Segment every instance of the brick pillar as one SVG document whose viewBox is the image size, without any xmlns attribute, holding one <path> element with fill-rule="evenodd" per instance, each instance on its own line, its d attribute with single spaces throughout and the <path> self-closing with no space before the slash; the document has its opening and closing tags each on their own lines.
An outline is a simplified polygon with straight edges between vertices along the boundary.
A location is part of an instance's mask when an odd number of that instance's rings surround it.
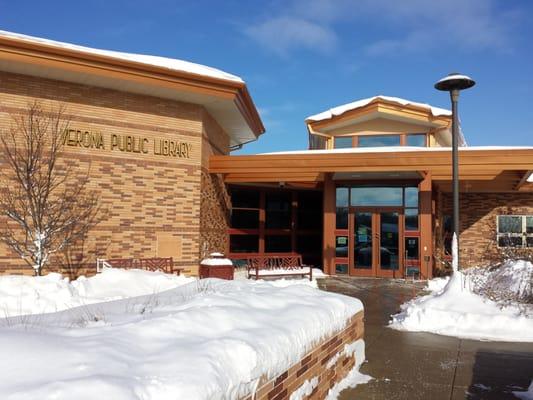
<svg viewBox="0 0 533 400">
<path fill-rule="evenodd" d="M 421 274 L 423 278 L 432 279 L 432 274 L 434 261 L 433 258 L 433 246 L 432 211 L 432 183 L 431 172 L 427 172 L 424 179 L 419 183 L 420 219 L 420 240 Z M 426 261 L 428 256 L 430 262 Z"/>
<path fill-rule="evenodd" d="M 323 206 L 323 264 L 324 272 L 328 274 L 334 274 L 335 272 L 334 260 L 335 252 L 335 234 L 336 216 L 335 193 L 335 185 L 331 173 L 326 173 L 324 177 Z"/>
</svg>

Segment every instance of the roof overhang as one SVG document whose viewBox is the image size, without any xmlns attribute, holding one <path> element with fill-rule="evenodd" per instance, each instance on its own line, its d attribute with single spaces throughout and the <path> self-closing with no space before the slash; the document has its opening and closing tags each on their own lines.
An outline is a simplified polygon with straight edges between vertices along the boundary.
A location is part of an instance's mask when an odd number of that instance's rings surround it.
<svg viewBox="0 0 533 400">
<path fill-rule="evenodd" d="M 130 92 L 201 105 L 213 116 L 230 137 L 230 146 L 242 144 L 254 140 L 265 131 L 260 117 L 244 82 L 202 75 L 185 71 L 172 70 L 164 67 L 61 47 L 17 38 L 0 36 L 0 70 L 15 73 Z"/>
<path fill-rule="evenodd" d="M 309 151 L 296 154 L 285 153 L 277 154 L 222 156 L 210 156 L 209 172 L 223 174 L 227 183 L 280 182 L 320 182 L 328 172 L 340 176 L 356 173 L 362 177 L 367 173 L 370 181 L 379 179 L 379 174 L 389 175 L 385 179 L 392 179 L 390 174 L 394 172 L 400 176 L 396 179 L 404 179 L 407 174 L 411 178 L 418 174 L 431 173 L 433 183 L 441 186 L 445 192 L 449 189 L 452 177 L 452 158 L 450 148 L 426 148 L 419 151 L 402 151 L 398 152 L 386 151 L 350 152 L 320 151 Z M 482 149 L 470 148 L 461 148 L 459 152 L 460 171 L 459 176 L 464 188 L 474 191 L 508 191 L 525 190 L 516 186 L 528 171 L 533 170 L 533 148 Z"/>
</svg>

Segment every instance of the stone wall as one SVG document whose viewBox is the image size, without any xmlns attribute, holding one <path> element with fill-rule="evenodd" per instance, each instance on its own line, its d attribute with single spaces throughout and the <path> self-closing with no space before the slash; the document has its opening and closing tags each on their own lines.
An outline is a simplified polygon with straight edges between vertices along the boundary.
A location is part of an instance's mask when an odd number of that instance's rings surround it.
<svg viewBox="0 0 533 400">
<path fill-rule="evenodd" d="M 201 207 L 204 211 L 205 232 L 223 229 L 223 210 L 215 210 L 214 204 L 225 196 L 220 179 L 206 174 L 208 157 L 213 152 L 227 152 L 229 139 L 202 106 L 142 95 L 9 73 L 0 72 L 0 129 L 9 129 L 11 116 L 23 113 L 34 100 L 38 100 L 45 110 L 63 105 L 70 129 L 102 133 L 105 148 L 86 148 L 80 145 L 66 146 L 64 161 L 83 171 L 90 167 L 90 189 L 98 193 L 106 216 L 104 221 L 96 227 L 88 239 L 91 255 L 87 258 L 91 267 L 96 258 L 173 256 L 178 266 L 185 268 L 186 272 L 196 273 L 200 256 L 200 225 Z M 21 260 L 0 244 L 0 273 L 33 273 Z M 130 136 L 146 140 L 147 152 L 121 151 L 118 146 L 111 148 L 112 135 L 123 137 Z M 160 144 L 165 143 L 187 143 L 187 154 L 161 154 Z M 208 239 L 218 248 L 223 241 L 218 233 L 217 239 Z M 207 200 L 202 203 L 202 185 L 206 186 Z"/>
<path fill-rule="evenodd" d="M 231 201 L 225 184 L 221 175 L 210 174 L 207 169 L 210 155 L 214 155 L 229 154 L 229 138 L 218 124 L 208 113 L 204 113 L 204 136 L 202 152 L 201 191 L 202 189 L 200 214 L 200 248 L 201 258 L 212 252 L 218 252 L 227 253 L 229 248 L 227 231 L 229 226 L 229 217 L 231 206 Z"/>
<path fill-rule="evenodd" d="M 496 216 L 510 214 L 533 215 L 533 197 L 532 193 L 514 192 L 506 193 L 460 193 L 460 200 L 460 258 L 462 266 L 488 265 L 498 260 L 500 252 L 496 242 Z M 452 215 L 452 198 L 451 193 L 444 193 L 439 196 L 440 202 L 437 215 L 441 218 L 443 214 Z M 524 252 L 533 254 L 533 249 L 528 249 Z"/>
<path fill-rule="evenodd" d="M 355 365 L 364 360 L 355 360 L 355 354 L 347 354 L 343 353 L 345 346 L 363 338 L 364 333 L 363 312 L 361 311 L 352 318 L 344 329 L 318 344 L 297 363 L 273 379 L 265 379 L 265 383 L 260 384 L 255 394 L 247 396 L 244 400 L 276 400 L 289 399 L 292 393 L 299 388 L 306 382 L 317 378 L 318 382 L 310 395 L 304 396 L 301 400 L 324 399 L 331 388 L 345 377 Z"/>
</svg>

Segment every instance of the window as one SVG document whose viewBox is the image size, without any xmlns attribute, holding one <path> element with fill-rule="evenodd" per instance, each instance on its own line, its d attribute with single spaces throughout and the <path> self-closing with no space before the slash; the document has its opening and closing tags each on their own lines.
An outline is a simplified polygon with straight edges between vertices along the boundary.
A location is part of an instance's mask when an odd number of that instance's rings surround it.
<svg viewBox="0 0 533 400">
<path fill-rule="evenodd" d="M 257 253 L 259 249 L 259 235 L 230 235 L 230 253 Z"/>
<path fill-rule="evenodd" d="M 345 148 L 349 148 L 353 147 L 353 137 L 351 136 L 346 136 L 342 137 L 335 137 L 334 140 L 334 148 L 336 149 Z"/>
<path fill-rule="evenodd" d="M 247 190 L 233 190 L 231 194 L 232 201 L 231 220 L 231 227 L 239 229 L 257 229 L 259 226 L 259 192 Z"/>
<path fill-rule="evenodd" d="M 403 187 L 351 187 L 351 206 L 401 206 L 403 201 L 402 197 Z"/>
<path fill-rule="evenodd" d="M 327 140 L 326 137 L 312 134 L 310 134 L 309 137 L 309 147 L 311 150 L 320 149 L 326 149 L 326 144 Z"/>
<path fill-rule="evenodd" d="M 533 216 L 505 215 L 497 216 L 497 241 L 499 247 L 533 247 Z"/>
<path fill-rule="evenodd" d="M 376 147 L 397 146 L 401 146 L 401 140 L 400 135 L 374 135 L 370 136 L 358 136 L 358 147 Z"/>
<path fill-rule="evenodd" d="M 265 253 L 276 253 L 291 252 L 292 248 L 291 241 L 291 235 L 266 235 L 265 238 Z"/>
<path fill-rule="evenodd" d="M 268 229 L 287 229 L 291 227 L 291 193 L 287 192 L 272 192 L 270 193 L 266 193 L 265 200 L 265 227 Z"/>
<path fill-rule="evenodd" d="M 336 274 L 347 274 L 348 272 L 348 264 L 336 264 Z"/>
<path fill-rule="evenodd" d="M 335 256 L 338 257 L 348 257 L 348 236 L 336 236 L 336 241 Z"/>
<path fill-rule="evenodd" d="M 405 224 L 405 231 L 419 231 L 418 206 L 419 201 L 418 196 L 418 187 L 406 187 L 404 191 L 404 200 L 405 208 L 404 212 Z"/>
<path fill-rule="evenodd" d="M 426 141 L 426 134 L 408 134 L 406 137 L 406 144 L 407 146 L 420 147 L 425 147 L 427 146 Z"/>
<path fill-rule="evenodd" d="M 336 188 L 336 229 L 348 229 L 348 217 L 349 195 L 349 189 L 344 187 Z"/>
</svg>

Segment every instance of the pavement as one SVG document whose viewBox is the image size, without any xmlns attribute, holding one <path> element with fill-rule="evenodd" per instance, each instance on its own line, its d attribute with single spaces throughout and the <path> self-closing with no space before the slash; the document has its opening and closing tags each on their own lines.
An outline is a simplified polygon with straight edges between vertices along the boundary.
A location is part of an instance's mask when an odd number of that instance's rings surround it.
<svg viewBox="0 0 533 400">
<path fill-rule="evenodd" d="M 345 390 L 339 395 L 339 400 L 358 399 L 396 399 L 423 400 L 490 399 L 506 400 L 519 398 L 512 394 L 513 391 L 526 391 L 533 378 L 533 343 L 517 343 L 468 340 L 434 334 L 397 331 L 386 327 L 392 314 L 398 313 L 400 304 L 423 292 L 424 283 L 397 280 L 341 277 L 319 280 L 319 284 L 322 289 L 359 298 L 365 306 L 365 327 L 366 361 L 361 367 L 360 371 L 373 377 L 369 383 Z"/>
</svg>

